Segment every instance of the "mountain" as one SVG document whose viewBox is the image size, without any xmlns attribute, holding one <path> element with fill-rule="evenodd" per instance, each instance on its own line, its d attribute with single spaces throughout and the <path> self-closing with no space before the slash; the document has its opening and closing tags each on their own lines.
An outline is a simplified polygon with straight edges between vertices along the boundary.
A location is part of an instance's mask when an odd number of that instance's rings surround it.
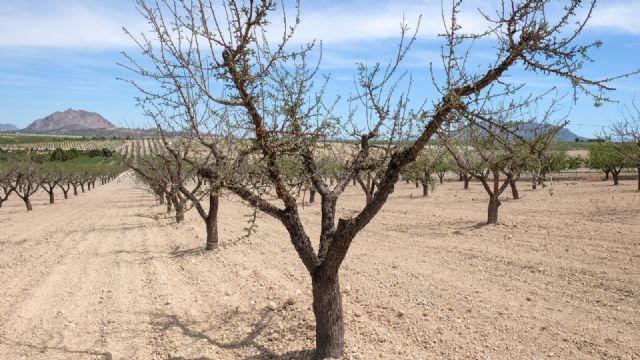
<svg viewBox="0 0 640 360">
<path fill-rule="evenodd" d="M 4 124 L 0 123 L 0 131 L 12 131 L 19 130 L 17 129 L 19 128 L 12 124 Z"/>
<path fill-rule="evenodd" d="M 519 124 L 517 127 L 516 133 L 525 138 L 530 139 L 534 137 L 538 133 L 543 132 L 552 127 L 548 124 L 543 124 L 532 122 L 528 123 Z M 565 127 L 562 127 L 556 135 L 555 140 L 559 141 L 568 142 L 573 142 L 577 138 L 582 141 L 586 141 L 587 139 L 583 137 L 579 136 L 571 131 Z"/>
<path fill-rule="evenodd" d="M 589 139 L 578 135 L 574 133 L 570 130 L 566 128 L 562 128 L 558 133 L 556 137 L 557 141 L 567 141 L 571 142 L 575 141 L 576 138 L 580 139 L 580 141 L 585 141 Z"/>
<path fill-rule="evenodd" d="M 85 132 L 95 130 L 105 130 L 114 129 L 117 127 L 97 113 L 80 110 L 69 109 L 62 112 L 56 112 L 41 119 L 35 120 L 26 128 L 22 131 L 33 133 L 44 133 L 69 134 L 79 132 Z"/>
</svg>

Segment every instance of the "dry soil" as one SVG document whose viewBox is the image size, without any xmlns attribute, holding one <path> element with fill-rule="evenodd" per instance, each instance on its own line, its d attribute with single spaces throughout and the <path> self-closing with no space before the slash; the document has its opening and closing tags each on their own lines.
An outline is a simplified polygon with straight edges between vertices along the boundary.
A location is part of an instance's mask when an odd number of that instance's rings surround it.
<svg viewBox="0 0 640 360">
<path fill-rule="evenodd" d="M 634 182 L 628 180 L 616 187 L 601 181 L 563 182 L 534 192 L 521 183 L 521 200 L 513 201 L 506 195 L 500 210 L 500 225 L 485 227 L 487 196 L 477 182 L 466 192 L 459 181 L 438 186 L 429 198 L 418 197 L 422 191 L 402 182 L 376 219 L 356 239 L 341 270 L 347 344 L 344 359 L 640 359 L 640 193 L 633 191 Z M 34 200 L 34 211 L 27 213 L 14 196 L 0 211 L 0 359 L 307 359 L 314 343 L 309 278 L 280 224 L 265 215 L 259 215 L 256 234 L 242 239 L 251 211 L 233 197 L 223 200 L 220 210 L 221 248 L 215 253 L 204 253 L 204 224 L 191 212 L 184 224 L 174 224 L 148 194 L 126 176 L 74 198 L 49 205 L 43 193 Z M 351 186 L 338 206 L 345 217 L 362 207 L 364 199 L 358 187 Z M 317 236 L 319 204 L 302 209 L 310 233 Z"/>
</svg>

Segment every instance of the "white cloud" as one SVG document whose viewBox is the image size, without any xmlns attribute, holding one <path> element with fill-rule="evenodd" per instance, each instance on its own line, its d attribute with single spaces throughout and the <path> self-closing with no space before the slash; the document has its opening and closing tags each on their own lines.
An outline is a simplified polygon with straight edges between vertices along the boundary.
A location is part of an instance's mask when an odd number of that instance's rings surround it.
<svg viewBox="0 0 640 360">
<path fill-rule="evenodd" d="M 4 3 L 0 14 L 0 47 L 45 47 L 68 48 L 119 48 L 132 45 L 132 41 L 123 33 L 122 26 L 129 26 L 135 29 L 141 28 L 140 18 L 135 10 L 133 2 L 128 2 L 129 7 L 118 7 L 111 3 L 103 3 L 82 1 L 15 1 Z"/>
<path fill-rule="evenodd" d="M 637 15 L 640 14 L 640 1 L 635 0 L 612 3 L 610 2 L 605 5 L 601 5 L 596 8 L 590 23 L 591 27 L 611 29 L 636 35 L 640 35 L 640 17 Z"/>
<path fill-rule="evenodd" d="M 134 1 L 96 0 L 67 0 L 63 1 L 27 0 L 2 0 L 0 8 L 0 47 L 83 48 L 120 48 L 133 46 L 133 42 L 123 32 L 122 27 L 126 26 L 136 34 L 148 28 L 134 7 Z M 372 0 L 352 0 L 348 1 L 307 1 L 303 3 L 302 20 L 294 40 L 298 43 L 307 42 L 314 39 L 321 40 L 327 44 L 346 44 L 360 42 L 372 42 L 399 37 L 402 16 L 410 27 L 415 28 L 419 15 L 423 16 L 419 36 L 424 39 L 432 39 L 443 31 L 440 2 L 431 0 L 400 0 L 394 1 Z M 590 24 L 591 28 L 615 30 L 640 35 L 640 22 L 637 16 L 640 11 L 640 0 L 610 1 L 598 7 Z M 489 12 L 496 3 L 479 0 L 470 0 L 463 3 L 464 8 L 459 20 L 465 32 L 479 31 L 485 28 L 484 20 L 477 12 L 478 6 Z M 277 28 L 278 18 L 276 13 L 273 26 Z"/>
<path fill-rule="evenodd" d="M 403 1 L 370 1 L 366 2 L 360 1 L 343 2 L 323 7 L 316 6 L 302 9 L 301 22 L 294 41 L 306 42 L 316 39 L 329 44 L 362 41 L 373 41 L 400 37 L 400 25 L 404 17 L 405 22 L 411 29 L 415 29 L 420 15 L 422 15 L 419 36 L 423 38 L 434 38 L 445 29 L 442 20 L 440 3 L 436 1 L 424 1 L 407 0 Z M 483 29 L 482 25 L 484 21 L 475 10 L 473 3 L 478 1 L 472 1 L 466 10 L 459 19 L 464 31 L 477 31 Z"/>
</svg>

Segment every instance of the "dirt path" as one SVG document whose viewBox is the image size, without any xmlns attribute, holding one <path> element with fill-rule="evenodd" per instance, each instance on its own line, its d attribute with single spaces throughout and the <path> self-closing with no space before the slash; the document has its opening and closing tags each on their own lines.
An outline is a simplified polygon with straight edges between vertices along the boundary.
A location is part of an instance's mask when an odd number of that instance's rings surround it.
<svg viewBox="0 0 640 360">
<path fill-rule="evenodd" d="M 630 183 L 615 187 L 603 182 L 557 183 L 552 197 L 547 190 L 530 191 L 522 184 L 521 201 L 503 200 L 500 226 L 481 227 L 486 211 L 486 195 L 477 183 L 466 193 L 459 182 L 440 185 L 429 199 L 418 198 L 419 190 L 401 183 L 385 209 L 355 241 L 341 272 L 347 330 L 347 359 L 470 359 L 481 358 L 640 359 L 640 196 Z M 191 213 L 184 224 L 175 225 L 168 219 L 155 220 L 145 215 L 162 215 L 162 208 L 126 178 L 53 205 L 46 205 L 44 196 L 36 199 L 33 212 L 27 214 L 14 198 L 0 212 L 0 359 L 306 359 L 314 344 L 309 279 L 280 225 L 262 214 L 255 235 L 241 239 L 249 210 L 233 198 L 222 201 L 220 218 L 222 249 L 214 254 L 203 253 L 203 223 Z M 356 187 L 350 187 L 338 208 L 345 215 L 362 206 L 363 198 Z M 318 232 L 318 224 L 311 221 L 319 212 L 317 203 L 302 210 L 312 234 Z"/>
</svg>

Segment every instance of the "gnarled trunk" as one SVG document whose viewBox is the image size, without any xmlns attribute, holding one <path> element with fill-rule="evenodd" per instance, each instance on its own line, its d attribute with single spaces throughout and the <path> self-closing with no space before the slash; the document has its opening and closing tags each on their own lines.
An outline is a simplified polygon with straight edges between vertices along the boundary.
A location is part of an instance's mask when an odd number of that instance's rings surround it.
<svg viewBox="0 0 640 360">
<path fill-rule="evenodd" d="M 207 235 L 206 250 L 212 251 L 218 248 L 218 234 L 217 221 L 219 202 L 219 196 L 217 195 L 209 194 L 210 205 L 209 212 L 206 221 L 206 229 Z"/>
<path fill-rule="evenodd" d="M 54 192 L 52 189 L 51 191 L 47 191 L 49 196 L 49 200 L 50 204 L 54 204 L 55 202 L 55 197 Z"/>
<path fill-rule="evenodd" d="M 166 196 L 166 211 L 167 213 L 171 213 L 172 209 L 172 200 L 168 194 Z"/>
<path fill-rule="evenodd" d="M 32 205 L 30 200 L 28 196 L 27 196 L 23 198 L 23 200 L 27 209 L 27 211 L 32 211 Z"/>
<path fill-rule="evenodd" d="M 338 275 L 327 274 L 321 266 L 312 276 L 313 304 L 313 309 L 316 320 L 316 350 L 314 358 L 318 360 L 328 358 L 339 358 L 343 354 L 344 348 L 344 324 Z"/>
<path fill-rule="evenodd" d="M 309 192 L 310 192 L 309 199 L 309 203 L 312 204 L 316 201 L 315 200 L 316 191 L 312 189 L 310 189 Z"/>
<path fill-rule="evenodd" d="M 422 186 L 423 191 L 423 195 L 421 196 L 425 197 L 428 197 L 429 192 L 428 185 L 423 183 Z"/>
<path fill-rule="evenodd" d="M 176 213 L 175 218 L 177 223 L 182 223 L 180 222 L 184 221 L 184 208 L 183 204 L 179 201 L 174 201 L 174 208 Z"/>
<path fill-rule="evenodd" d="M 512 193 L 512 198 L 515 200 L 519 199 L 519 193 L 517 189 L 516 182 L 513 178 L 509 179 L 509 185 L 511 189 Z"/>
<path fill-rule="evenodd" d="M 469 188 L 470 177 L 469 177 L 465 175 L 463 178 L 464 184 L 464 190 L 468 190 Z"/>
<path fill-rule="evenodd" d="M 487 224 L 497 224 L 498 220 L 498 210 L 501 203 L 498 197 L 496 196 L 490 196 L 490 199 L 488 207 L 488 215 Z"/>
<path fill-rule="evenodd" d="M 614 185 L 619 185 L 619 175 L 620 171 L 614 170 L 610 173 L 612 173 L 613 181 Z"/>
</svg>

